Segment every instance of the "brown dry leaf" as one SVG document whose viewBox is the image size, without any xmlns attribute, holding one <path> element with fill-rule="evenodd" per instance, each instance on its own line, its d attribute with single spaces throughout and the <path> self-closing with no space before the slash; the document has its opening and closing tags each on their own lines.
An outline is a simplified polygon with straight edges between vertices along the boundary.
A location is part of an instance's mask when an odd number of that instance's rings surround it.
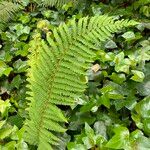
<svg viewBox="0 0 150 150">
<path fill-rule="evenodd" d="M 91 69 L 93 69 L 91 70 L 95 72 L 95 73 L 100 69 L 100 65 L 98 64 L 94 64 L 96 65 L 93 65 Z"/>
</svg>

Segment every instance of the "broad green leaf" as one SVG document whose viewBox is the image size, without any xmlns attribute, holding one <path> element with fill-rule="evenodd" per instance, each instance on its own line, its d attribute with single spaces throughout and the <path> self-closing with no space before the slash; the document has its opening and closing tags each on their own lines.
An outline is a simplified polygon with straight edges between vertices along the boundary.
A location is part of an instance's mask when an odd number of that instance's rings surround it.
<svg viewBox="0 0 150 150">
<path fill-rule="evenodd" d="M 16 141 L 12 141 L 10 142 L 9 142 L 3 146 L 2 150 L 15 150 L 16 148 Z"/>
<path fill-rule="evenodd" d="M 124 96 L 121 94 L 115 91 L 111 91 L 113 92 L 109 92 L 108 95 L 109 98 L 112 99 L 116 100 L 117 99 L 124 99 Z"/>
<path fill-rule="evenodd" d="M 9 68 L 6 68 L 3 72 L 4 75 L 8 76 L 13 69 L 11 67 L 7 67 Z"/>
<path fill-rule="evenodd" d="M 126 40 L 133 39 L 135 38 L 135 36 L 134 32 L 130 31 L 129 31 L 125 33 L 121 36 L 124 37 Z"/>
<path fill-rule="evenodd" d="M 5 64 L 5 63 L 6 62 L 0 61 L 0 78 L 3 74 L 4 75 L 8 76 L 13 69 Z"/>
<path fill-rule="evenodd" d="M 30 17 L 31 16 L 27 15 L 24 14 L 20 16 L 19 20 L 24 24 L 28 23 L 30 21 Z M 24 2 L 26 1 L 30 1 L 28 0 L 24 0 Z"/>
<path fill-rule="evenodd" d="M 41 29 L 42 30 L 46 28 L 48 29 L 49 24 L 50 24 L 48 20 L 40 20 L 37 24 L 37 28 Z"/>
<path fill-rule="evenodd" d="M 145 118 L 147 119 L 143 119 L 143 129 L 146 134 L 150 136 L 150 118 Z"/>
<path fill-rule="evenodd" d="M 12 88 L 17 87 L 15 88 L 19 89 L 20 84 L 24 81 L 22 80 L 20 75 L 16 75 L 18 76 L 14 77 L 11 83 L 11 86 Z"/>
<path fill-rule="evenodd" d="M 142 137 L 137 140 L 138 149 L 141 150 L 149 150 L 150 148 L 150 139 L 149 138 L 142 136 L 144 137 Z M 135 148 L 135 150 L 136 150 L 136 149 Z"/>
<path fill-rule="evenodd" d="M 85 146 L 82 144 L 78 144 L 71 142 L 70 142 L 67 147 L 68 149 L 69 150 L 87 150 Z"/>
<path fill-rule="evenodd" d="M 2 121 L 0 121 L 0 130 L 6 122 L 6 120 Z"/>
<path fill-rule="evenodd" d="M 106 147 L 114 149 L 126 149 L 128 147 L 129 141 L 129 132 L 127 128 L 126 127 L 122 127 L 120 126 L 118 127 L 117 127 L 114 129 L 115 135 L 110 139 L 106 145 Z"/>
<path fill-rule="evenodd" d="M 95 107 L 92 107 L 91 111 L 94 113 L 95 112 L 98 110 L 98 106 L 93 106 Z"/>
<path fill-rule="evenodd" d="M 103 94 L 100 98 L 101 105 L 102 103 L 105 107 L 110 108 L 110 100 L 108 96 L 108 94 Z"/>
<path fill-rule="evenodd" d="M 82 106 L 80 110 L 82 112 L 86 112 L 91 111 L 91 110 L 96 104 L 96 102 L 94 101 L 89 101 L 89 102 Z"/>
<path fill-rule="evenodd" d="M 114 60 L 115 64 L 115 71 L 118 72 L 124 72 L 128 74 L 129 74 L 129 69 L 131 62 L 128 58 L 123 58 L 125 57 L 124 52 L 122 52 L 117 55 L 116 56 Z"/>
<path fill-rule="evenodd" d="M 65 150 L 67 146 L 67 145 L 70 141 L 71 140 L 71 136 L 66 133 L 64 133 L 60 138 L 60 140 L 57 146 L 55 146 L 57 147 L 53 149 L 61 150 Z"/>
<path fill-rule="evenodd" d="M 120 64 L 115 65 L 115 68 L 116 72 L 123 72 L 129 74 L 129 68 L 131 63 L 129 59 L 123 59 L 125 60 L 121 60 L 123 61 L 119 63 Z"/>
<path fill-rule="evenodd" d="M 143 118 L 150 118 L 150 97 L 147 97 L 145 98 L 136 105 L 135 109 L 138 114 Z"/>
<path fill-rule="evenodd" d="M 137 130 L 133 131 L 130 135 L 130 144 L 131 150 L 138 150 L 136 149 L 141 150 L 149 150 L 150 148 L 150 139 L 144 136 L 142 132 L 140 130 Z"/>
<path fill-rule="evenodd" d="M 16 24 L 16 25 L 12 27 L 12 30 L 16 31 L 16 33 L 18 37 L 23 34 L 29 34 L 30 32 L 30 27 L 28 26 L 24 26 L 21 24 Z"/>
<path fill-rule="evenodd" d="M 14 68 L 14 71 L 17 73 L 26 72 L 28 67 L 27 64 L 27 62 L 25 61 L 23 61 L 20 59 L 18 60 L 13 64 Z"/>
<path fill-rule="evenodd" d="M 96 135 L 96 143 L 97 147 L 101 150 L 107 150 L 109 149 L 104 146 L 107 142 L 107 141 L 104 137 L 99 134 L 100 135 Z"/>
<path fill-rule="evenodd" d="M 117 100 L 117 99 L 112 103 L 114 104 L 117 111 L 124 107 L 126 104 L 126 100 L 120 99 Z"/>
<path fill-rule="evenodd" d="M 4 128 L 0 129 L 0 140 L 2 140 L 11 135 L 11 133 L 14 133 L 17 129 L 17 127 L 15 125 L 13 128 L 10 126 L 6 127 L 8 128 Z"/>
<path fill-rule="evenodd" d="M 7 116 L 8 110 L 9 109 L 11 105 L 9 101 L 9 100 L 4 101 L 0 99 L 0 110 L 2 118 L 5 116 Z"/>
<path fill-rule="evenodd" d="M 150 63 L 147 63 L 145 66 L 145 70 L 144 68 L 145 72 L 144 70 L 145 77 L 143 82 L 137 85 L 139 86 L 136 87 L 138 91 L 140 94 L 140 95 L 145 96 L 149 96 L 150 94 L 150 68 L 149 70 L 150 66 Z"/>
<path fill-rule="evenodd" d="M 25 42 L 22 42 L 18 43 L 14 46 L 19 49 L 15 52 L 16 57 L 17 56 L 20 55 L 24 57 L 27 56 L 27 55 L 29 51 L 28 52 L 29 46 L 30 45 L 23 43 Z"/>
<path fill-rule="evenodd" d="M 150 17 L 150 10 L 149 6 L 143 6 L 142 8 L 141 6 L 140 12 L 143 13 L 146 17 Z"/>
<path fill-rule="evenodd" d="M 82 140 L 87 150 L 88 149 L 92 149 L 90 148 L 94 147 L 95 144 L 93 139 L 92 139 L 88 137 L 83 137 Z"/>
<path fill-rule="evenodd" d="M 8 118 L 8 122 L 12 125 L 14 125 L 18 127 L 19 128 L 21 128 L 23 124 L 23 119 L 18 113 L 17 115 L 9 116 Z"/>
<path fill-rule="evenodd" d="M 96 135 L 100 135 L 106 139 L 107 139 L 107 129 L 105 123 L 102 121 L 98 121 L 94 123 L 94 127 L 95 133 Z"/>
<path fill-rule="evenodd" d="M 123 74 L 118 74 L 114 72 L 113 72 L 111 76 L 110 75 L 110 79 L 112 79 L 115 83 L 122 84 L 126 79 L 125 74 L 121 73 Z"/>
<path fill-rule="evenodd" d="M 137 126 L 141 129 L 143 129 L 146 134 L 149 135 L 150 135 L 150 97 L 147 97 L 145 98 L 141 101 L 135 106 L 135 109 L 137 113 L 137 115 L 135 114 L 136 115 L 132 114 L 132 116 L 133 120 L 135 121 Z"/>
<path fill-rule="evenodd" d="M 118 48 L 117 47 L 117 46 L 115 42 L 111 40 L 107 42 L 105 46 L 105 48 L 110 49 Z"/>
<path fill-rule="evenodd" d="M 50 10 L 46 10 L 42 12 L 43 16 L 47 17 L 45 18 L 50 18 L 52 11 Z"/>
<path fill-rule="evenodd" d="M 134 74 L 133 75 L 131 78 L 133 80 L 137 82 L 143 82 L 145 76 L 143 72 L 136 70 L 132 70 L 130 71 Z"/>
<path fill-rule="evenodd" d="M 117 55 L 116 56 L 114 60 L 115 63 L 118 64 L 122 61 L 124 60 L 124 55 L 125 57 L 124 52 L 121 52 Z"/>
<path fill-rule="evenodd" d="M 111 60 L 112 62 L 115 56 L 115 54 L 111 52 L 107 52 L 107 53 L 103 50 L 99 50 L 97 53 L 97 58 L 98 56 L 97 60 L 98 58 L 101 62 L 105 62 L 109 61 L 110 62 Z"/>
<path fill-rule="evenodd" d="M 104 95 L 106 93 L 114 90 L 114 87 L 111 85 L 107 85 L 105 86 L 101 89 L 100 90 Z"/>
<path fill-rule="evenodd" d="M 125 107 L 129 109 L 129 110 L 133 110 L 137 103 L 137 100 L 136 95 L 135 97 L 132 93 L 130 94 L 129 94 L 125 100 Z"/>
<path fill-rule="evenodd" d="M 78 129 L 80 126 L 85 124 L 86 121 L 88 124 L 93 124 L 95 122 L 96 118 L 91 115 L 91 112 L 87 112 L 86 110 L 86 113 L 82 113 L 81 110 L 79 113 L 78 111 L 76 112 L 71 115 L 70 122 L 68 129 L 73 131 L 78 130 Z"/>
<path fill-rule="evenodd" d="M 86 122 L 85 125 L 85 132 L 88 137 L 92 138 L 94 135 L 94 131 Z"/>
<path fill-rule="evenodd" d="M 16 145 L 17 149 L 18 150 L 30 150 L 28 148 L 28 144 L 26 143 L 22 140 L 21 142 L 17 143 L 17 147 Z"/>
<path fill-rule="evenodd" d="M 141 117 L 137 114 L 132 113 L 132 118 L 134 122 L 135 122 L 137 127 L 140 129 L 144 128 L 143 127 L 143 123 L 141 123 Z"/>
</svg>

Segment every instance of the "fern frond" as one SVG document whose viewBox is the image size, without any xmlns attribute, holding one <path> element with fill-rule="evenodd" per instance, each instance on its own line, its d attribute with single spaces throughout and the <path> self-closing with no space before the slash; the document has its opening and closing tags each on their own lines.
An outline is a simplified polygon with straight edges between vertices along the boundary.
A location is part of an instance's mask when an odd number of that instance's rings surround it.
<svg viewBox="0 0 150 150">
<path fill-rule="evenodd" d="M 69 2 L 70 2 L 75 0 L 34 0 L 39 4 L 45 6 L 45 7 L 49 6 L 53 7 L 52 6 L 60 7 Z"/>
<path fill-rule="evenodd" d="M 29 119 L 26 123 L 26 139 L 30 144 L 37 145 L 39 150 L 49 150 L 53 149 L 52 145 L 56 145 L 59 139 L 56 135 L 57 132 L 65 132 L 65 128 L 61 127 L 61 122 L 67 122 L 67 121 L 62 112 L 56 105 L 71 105 L 75 103 L 75 99 L 82 95 L 86 87 L 86 82 L 82 80 L 86 75 L 85 71 L 89 66 L 95 56 L 96 45 L 101 43 L 107 39 L 111 37 L 112 33 L 116 32 L 120 30 L 125 27 L 137 24 L 133 21 L 123 20 L 116 21 L 113 17 L 109 17 L 104 15 L 105 16 L 97 16 L 89 18 L 87 17 L 81 19 L 77 22 L 74 20 L 67 24 L 63 24 L 58 27 L 54 29 L 52 35 L 48 32 L 46 40 L 43 40 L 39 38 L 34 40 L 32 44 L 34 53 L 30 55 L 29 59 L 29 63 L 30 67 L 28 74 L 29 74 L 29 84 L 28 86 L 29 90 L 27 99 L 30 101 L 29 115 Z"/>
<path fill-rule="evenodd" d="M 0 30 L 1 32 L 4 28 L 6 23 L 11 19 L 12 19 L 12 18 L 15 14 L 15 12 L 17 12 L 19 8 L 17 4 L 7 1 L 0 1 Z"/>
<path fill-rule="evenodd" d="M 6 1 L 2 1 L 1 3 L 0 1 L 0 22 L 6 23 L 6 22 L 10 20 L 8 19 L 11 19 L 16 11 L 18 10 L 18 5 L 14 3 Z"/>
</svg>

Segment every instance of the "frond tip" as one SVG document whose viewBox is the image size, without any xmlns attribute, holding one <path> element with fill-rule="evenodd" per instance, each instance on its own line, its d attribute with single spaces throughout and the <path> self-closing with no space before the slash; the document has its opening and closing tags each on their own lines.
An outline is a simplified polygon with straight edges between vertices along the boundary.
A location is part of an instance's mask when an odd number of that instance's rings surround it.
<svg viewBox="0 0 150 150">
<path fill-rule="evenodd" d="M 33 45 L 32 49 L 38 52 L 36 56 L 31 54 L 29 58 L 29 63 L 30 67 L 29 72 L 28 84 L 29 91 L 27 99 L 30 101 L 29 116 L 29 120 L 26 121 L 26 139 L 30 144 L 37 145 L 39 150 L 48 150 L 53 149 L 52 146 L 57 144 L 59 139 L 56 135 L 57 132 L 65 132 L 65 130 L 60 124 L 67 121 L 62 112 L 56 105 L 71 105 L 75 103 L 75 99 L 83 94 L 86 87 L 86 83 L 82 80 L 86 75 L 85 71 L 93 60 L 93 58 L 95 55 L 96 45 L 101 43 L 107 39 L 111 37 L 112 33 L 116 32 L 126 27 L 138 24 L 135 21 L 121 20 L 116 21 L 113 17 L 109 17 L 104 15 L 105 16 L 97 16 L 89 18 L 88 17 L 82 18 L 77 22 L 75 20 L 71 20 L 68 24 L 63 24 L 58 27 L 54 29 L 52 34 L 47 34 L 46 40 L 38 39 L 39 41 L 37 43 L 37 39 L 32 43 Z"/>
</svg>

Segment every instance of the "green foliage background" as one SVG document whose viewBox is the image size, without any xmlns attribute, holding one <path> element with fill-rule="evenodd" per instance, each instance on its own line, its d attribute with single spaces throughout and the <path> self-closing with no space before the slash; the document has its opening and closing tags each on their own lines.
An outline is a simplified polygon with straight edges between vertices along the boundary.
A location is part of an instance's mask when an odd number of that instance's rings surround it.
<svg viewBox="0 0 150 150">
<path fill-rule="evenodd" d="M 62 107 L 70 123 L 64 125 L 69 129 L 61 138 L 62 140 L 56 149 L 62 150 L 67 148 L 69 150 L 88 150 L 86 149 L 99 150 L 123 149 L 128 150 L 150 150 L 150 61 L 150 39 L 149 34 L 150 24 L 149 20 L 150 16 L 150 0 L 129 0 L 131 1 L 123 0 L 83 0 L 69 3 L 60 8 L 51 8 L 47 6 L 42 6 L 33 1 L 32 3 L 27 0 L 20 1 L 20 11 L 4 26 L 3 31 L 0 31 L 0 118 L 0 149 L 11 150 L 37 149 L 25 142 L 23 136 L 24 130 L 23 126 L 25 118 L 27 118 L 27 102 L 25 98 L 26 87 L 27 57 L 31 50 L 30 45 L 34 37 L 39 36 L 45 39 L 45 33 L 57 26 L 61 23 L 73 18 L 79 19 L 85 16 L 90 16 L 106 14 L 116 16 L 116 18 L 132 19 L 141 23 L 134 28 L 129 28 L 114 35 L 112 39 L 103 43 L 95 58 L 95 61 L 87 72 L 88 80 L 88 88 L 83 96 L 79 99 L 77 104 L 73 107 Z"/>
</svg>

